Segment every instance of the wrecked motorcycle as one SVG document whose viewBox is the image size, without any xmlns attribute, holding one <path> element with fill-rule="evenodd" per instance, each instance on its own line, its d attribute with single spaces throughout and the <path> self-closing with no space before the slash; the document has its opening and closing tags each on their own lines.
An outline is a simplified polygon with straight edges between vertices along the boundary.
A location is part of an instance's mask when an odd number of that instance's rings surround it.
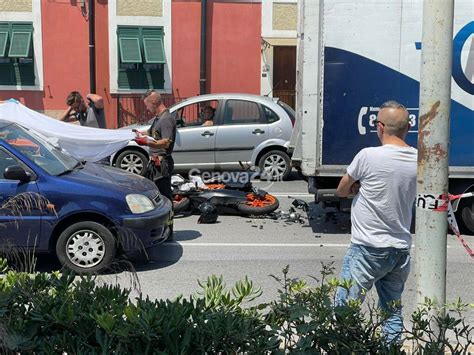
<svg viewBox="0 0 474 355">
<path fill-rule="evenodd" d="M 279 207 L 279 202 L 277 198 L 263 190 L 254 187 L 250 182 L 246 183 L 235 182 L 223 183 L 217 182 L 209 183 L 205 183 L 201 180 L 192 182 L 184 180 L 181 176 L 174 176 L 172 180 L 173 192 L 173 207 L 175 213 L 192 212 L 198 211 L 199 206 L 205 202 L 210 202 L 216 206 L 219 214 L 234 214 L 248 216 L 259 216 L 271 213 Z"/>
</svg>

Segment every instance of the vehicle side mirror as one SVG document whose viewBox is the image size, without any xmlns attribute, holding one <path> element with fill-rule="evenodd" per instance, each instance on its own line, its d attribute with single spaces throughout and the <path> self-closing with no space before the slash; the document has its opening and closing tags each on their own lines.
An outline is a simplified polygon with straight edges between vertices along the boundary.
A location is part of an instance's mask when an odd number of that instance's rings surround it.
<svg viewBox="0 0 474 355">
<path fill-rule="evenodd" d="M 18 165 L 13 165 L 6 168 L 3 174 L 4 178 L 10 180 L 18 180 L 22 182 L 27 182 L 31 181 L 31 177 L 32 179 L 31 173 L 27 172 L 22 166 Z"/>
</svg>

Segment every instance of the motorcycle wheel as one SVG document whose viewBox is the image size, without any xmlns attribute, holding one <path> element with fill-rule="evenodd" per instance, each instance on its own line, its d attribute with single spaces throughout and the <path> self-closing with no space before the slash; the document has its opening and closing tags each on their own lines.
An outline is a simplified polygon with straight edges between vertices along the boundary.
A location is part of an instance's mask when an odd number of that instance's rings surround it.
<svg viewBox="0 0 474 355">
<path fill-rule="evenodd" d="M 173 198 L 173 210 L 175 214 L 178 213 L 184 212 L 185 211 L 189 208 L 190 204 L 190 200 L 188 197 L 181 195 L 174 195 Z"/>
<path fill-rule="evenodd" d="M 268 214 L 274 211 L 279 207 L 279 203 L 278 199 L 274 196 L 270 194 L 266 194 L 264 197 L 260 197 L 252 193 L 248 193 L 246 202 L 242 202 L 237 205 L 237 210 L 241 213 L 247 215 L 263 215 Z"/>
<path fill-rule="evenodd" d="M 225 188 L 225 184 L 222 184 L 217 183 L 213 184 L 206 184 L 206 187 L 209 189 L 214 190 L 219 189 L 223 189 Z"/>
</svg>

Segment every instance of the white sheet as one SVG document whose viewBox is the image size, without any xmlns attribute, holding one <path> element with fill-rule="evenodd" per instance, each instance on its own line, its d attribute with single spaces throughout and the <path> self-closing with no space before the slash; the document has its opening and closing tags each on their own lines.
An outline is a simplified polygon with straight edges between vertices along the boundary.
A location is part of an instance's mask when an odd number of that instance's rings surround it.
<svg viewBox="0 0 474 355">
<path fill-rule="evenodd" d="M 0 119 L 17 123 L 23 126 L 34 130 L 47 137 L 56 137 L 60 146 L 78 159 L 94 162 L 98 161 L 111 155 L 123 147 L 127 145 L 129 141 L 135 137 L 135 134 L 130 130 L 106 129 L 92 128 L 64 122 L 52 118 L 30 109 L 13 99 L 0 104 Z"/>
</svg>

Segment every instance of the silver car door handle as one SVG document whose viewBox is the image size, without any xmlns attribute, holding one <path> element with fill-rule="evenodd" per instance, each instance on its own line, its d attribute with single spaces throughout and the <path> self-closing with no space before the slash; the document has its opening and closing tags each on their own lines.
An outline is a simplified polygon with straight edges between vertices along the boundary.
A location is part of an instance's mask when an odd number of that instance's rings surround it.
<svg viewBox="0 0 474 355">
<path fill-rule="evenodd" d="M 265 133 L 265 131 L 260 129 L 254 129 L 256 130 L 252 131 L 252 134 L 256 134 L 256 135 Z"/>
<path fill-rule="evenodd" d="M 207 137 L 215 135 L 214 134 L 214 133 L 210 131 L 206 131 L 202 133 L 201 136 Z"/>
</svg>

